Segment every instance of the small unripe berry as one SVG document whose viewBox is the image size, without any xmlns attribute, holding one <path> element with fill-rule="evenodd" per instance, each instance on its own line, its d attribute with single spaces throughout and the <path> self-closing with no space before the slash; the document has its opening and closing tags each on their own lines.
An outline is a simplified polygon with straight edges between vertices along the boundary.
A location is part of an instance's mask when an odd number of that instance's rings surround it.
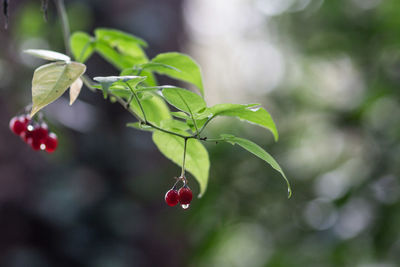
<svg viewBox="0 0 400 267">
<path fill-rule="evenodd" d="M 170 189 L 166 194 L 165 196 L 165 200 L 167 204 L 167 205 L 172 206 L 178 205 L 179 201 L 178 191 L 174 189 Z"/>
<path fill-rule="evenodd" d="M 186 185 L 185 186 L 179 189 L 178 193 L 179 197 L 179 201 L 182 205 L 186 205 L 190 204 L 191 200 L 192 200 L 193 196 L 191 189 Z"/>
</svg>

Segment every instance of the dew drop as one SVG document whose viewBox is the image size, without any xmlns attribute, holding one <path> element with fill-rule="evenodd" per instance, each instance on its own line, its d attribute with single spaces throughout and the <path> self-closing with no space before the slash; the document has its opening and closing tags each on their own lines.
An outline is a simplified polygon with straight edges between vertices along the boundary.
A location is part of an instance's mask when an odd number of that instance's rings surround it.
<svg viewBox="0 0 400 267">
<path fill-rule="evenodd" d="M 28 125 L 27 128 L 28 131 L 33 131 L 34 127 L 32 125 Z"/>
<path fill-rule="evenodd" d="M 190 205 L 191 204 L 183 204 L 180 206 L 184 209 L 188 209 Z"/>
<path fill-rule="evenodd" d="M 46 145 L 45 144 L 41 144 L 40 147 L 41 150 L 45 150 L 46 149 Z"/>
</svg>

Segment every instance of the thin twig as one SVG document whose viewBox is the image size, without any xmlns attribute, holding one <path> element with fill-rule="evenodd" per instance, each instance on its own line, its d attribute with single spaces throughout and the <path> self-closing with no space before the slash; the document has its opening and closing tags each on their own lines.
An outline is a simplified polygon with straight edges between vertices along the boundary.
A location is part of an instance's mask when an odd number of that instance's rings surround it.
<svg viewBox="0 0 400 267">
<path fill-rule="evenodd" d="M 62 29 L 64 41 L 65 48 L 66 50 L 66 54 L 69 56 L 71 56 L 70 51 L 69 41 L 70 37 L 70 31 L 68 17 L 65 9 L 64 0 L 55 0 L 55 4 L 57 9 L 57 11 L 61 19 Z"/>
</svg>

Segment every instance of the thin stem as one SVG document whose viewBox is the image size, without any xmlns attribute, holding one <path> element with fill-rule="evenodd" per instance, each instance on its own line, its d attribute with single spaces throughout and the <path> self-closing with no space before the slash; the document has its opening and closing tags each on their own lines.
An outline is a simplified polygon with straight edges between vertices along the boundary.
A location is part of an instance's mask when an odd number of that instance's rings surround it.
<svg viewBox="0 0 400 267">
<path fill-rule="evenodd" d="M 70 56 L 70 45 L 69 47 L 70 31 L 68 17 L 66 11 L 64 3 L 64 0 L 55 0 L 55 4 L 57 9 L 57 11 L 61 19 L 62 31 L 63 31 L 64 43 L 66 51 L 66 54 Z"/>
<path fill-rule="evenodd" d="M 209 118 L 204 124 L 200 130 L 199 129 L 198 135 L 200 135 L 208 124 L 215 116 L 213 116 Z"/>
<path fill-rule="evenodd" d="M 182 166 L 181 177 L 184 177 L 185 175 L 185 166 L 186 154 L 187 142 L 188 138 L 184 138 L 184 146 L 183 159 Z"/>
<path fill-rule="evenodd" d="M 135 98 L 140 108 L 143 115 L 144 121 L 146 123 L 147 123 L 147 119 L 145 114 L 144 109 L 141 103 L 139 98 L 136 93 L 133 89 L 128 82 L 125 82 L 125 83 L 129 88 L 132 94 Z"/>
</svg>

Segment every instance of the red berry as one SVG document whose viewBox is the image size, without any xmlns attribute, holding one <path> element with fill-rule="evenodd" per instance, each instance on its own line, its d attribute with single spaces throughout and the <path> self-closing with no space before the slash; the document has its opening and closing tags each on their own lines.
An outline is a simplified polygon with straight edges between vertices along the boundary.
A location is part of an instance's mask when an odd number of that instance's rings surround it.
<svg viewBox="0 0 400 267">
<path fill-rule="evenodd" d="M 190 204 L 191 200 L 192 200 L 193 196 L 191 189 L 187 186 L 185 185 L 184 187 L 180 188 L 178 192 L 179 196 L 179 200 L 182 205 L 186 205 Z"/>
<path fill-rule="evenodd" d="M 58 144 L 58 140 L 56 134 L 51 132 L 51 134 L 50 132 L 44 141 L 45 149 L 45 150 L 50 153 L 54 152 L 56 149 Z"/>
<path fill-rule="evenodd" d="M 29 143 L 31 146 L 33 150 L 37 151 L 41 149 L 42 142 L 41 144 L 40 140 L 36 139 L 37 138 L 33 138 L 31 139 L 30 139 Z"/>
<path fill-rule="evenodd" d="M 174 189 L 170 189 L 166 194 L 165 196 L 165 200 L 168 206 L 173 206 L 177 205 L 179 201 L 178 192 L 178 191 Z"/>
<path fill-rule="evenodd" d="M 14 133 L 17 135 L 19 135 L 26 130 L 26 124 L 24 119 L 21 115 L 21 117 L 13 117 L 10 121 L 9 126 L 13 133 Z"/>
<path fill-rule="evenodd" d="M 20 134 L 21 137 L 24 141 L 25 142 L 29 144 L 31 142 L 32 136 L 33 131 L 31 130 L 26 129 L 25 131 Z"/>
<path fill-rule="evenodd" d="M 48 130 L 47 125 L 43 123 L 39 127 L 35 127 L 32 133 L 34 139 L 41 143 L 45 143 L 44 142 L 48 135 Z"/>
</svg>

